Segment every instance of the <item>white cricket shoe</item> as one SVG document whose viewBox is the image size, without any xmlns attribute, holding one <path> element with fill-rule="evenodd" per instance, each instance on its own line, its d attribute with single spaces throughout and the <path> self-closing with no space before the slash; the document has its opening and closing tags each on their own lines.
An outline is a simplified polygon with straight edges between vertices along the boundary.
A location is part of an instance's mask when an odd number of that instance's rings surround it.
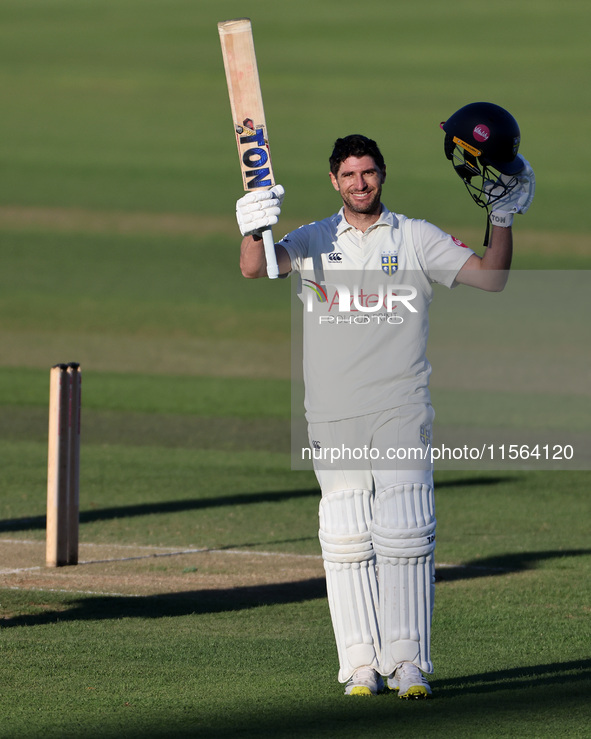
<svg viewBox="0 0 591 739">
<path fill-rule="evenodd" d="M 360 695 L 367 696 L 376 695 L 385 689 L 384 682 L 381 676 L 371 667 L 365 666 L 356 669 L 352 676 L 347 683 L 345 689 L 345 695 Z"/>
<path fill-rule="evenodd" d="M 398 697 L 404 699 L 424 699 L 432 696 L 432 691 L 429 684 L 420 670 L 413 663 L 407 662 L 403 662 L 397 668 L 394 673 L 387 678 L 387 686 L 392 690 L 398 691 Z"/>
</svg>

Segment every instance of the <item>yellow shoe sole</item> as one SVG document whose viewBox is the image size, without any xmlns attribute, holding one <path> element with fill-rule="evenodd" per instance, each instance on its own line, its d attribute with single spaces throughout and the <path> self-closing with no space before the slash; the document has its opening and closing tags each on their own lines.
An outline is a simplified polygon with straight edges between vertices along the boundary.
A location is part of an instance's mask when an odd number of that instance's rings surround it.
<svg viewBox="0 0 591 739">
<path fill-rule="evenodd" d="M 430 695 L 425 687 L 421 686 L 413 686 L 407 690 L 403 695 L 399 693 L 398 697 L 402 699 L 426 699 Z"/>
<path fill-rule="evenodd" d="M 346 695 L 356 696 L 354 695 L 361 696 L 372 696 L 373 694 L 369 688 L 365 686 L 356 686 Z"/>
</svg>

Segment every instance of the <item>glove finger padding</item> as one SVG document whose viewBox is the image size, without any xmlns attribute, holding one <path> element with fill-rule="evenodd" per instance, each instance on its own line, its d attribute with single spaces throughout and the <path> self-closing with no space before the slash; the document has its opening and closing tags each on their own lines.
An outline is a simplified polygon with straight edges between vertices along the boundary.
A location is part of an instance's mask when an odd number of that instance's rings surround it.
<svg viewBox="0 0 591 739">
<path fill-rule="evenodd" d="M 243 236 L 259 233 L 263 229 L 275 225 L 278 221 L 279 209 L 271 209 L 267 211 L 258 211 L 254 213 L 249 213 L 241 216 L 237 213 L 238 224 Z"/>
<path fill-rule="evenodd" d="M 522 157 L 525 166 L 523 170 L 518 173 L 518 184 L 516 189 L 519 188 L 521 194 L 517 204 L 518 208 L 517 213 L 525 213 L 529 208 L 533 200 L 535 192 L 535 175 L 533 170 L 528 161 Z"/>
<path fill-rule="evenodd" d="M 267 192 L 273 193 L 279 202 L 279 207 L 281 207 L 285 194 L 284 186 L 277 184 Z"/>
<path fill-rule="evenodd" d="M 282 185 L 277 185 L 268 190 L 259 190 L 248 193 L 237 201 L 237 205 L 260 203 L 262 208 L 264 207 L 264 203 L 270 201 L 277 201 L 278 206 L 280 207 L 284 198 L 285 191 Z"/>
<path fill-rule="evenodd" d="M 278 215 L 280 212 L 280 207 L 277 200 L 270 200 L 268 201 L 242 204 L 237 210 L 243 217 L 251 216 L 276 210 Z"/>
<path fill-rule="evenodd" d="M 487 182 L 484 187 L 494 211 L 501 211 L 505 213 L 525 213 L 532 203 L 535 191 L 535 176 L 532 167 L 522 156 L 518 155 L 525 166 L 515 175 L 501 175 L 496 182 Z M 499 197 L 503 191 L 515 178 L 516 183 L 506 195 Z"/>
<path fill-rule="evenodd" d="M 535 192 L 535 176 L 531 165 L 522 156 L 518 155 L 524 166 L 516 175 L 501 175 L 496 182 L 490 182 L 485 185 L 492 211 L 490 218 L 492 225 L 511 226 L 514 214 L 525 213 L 529 208 L 533 200 Z M 502 195 L 503 190 L 511 183 L 516 178 L 516 183 L 507 194 Z"/>
<path fill-rule="evenodd" d="M 263 229 L 275 225 L 278 221 L 284 196 L 284 188 L 279 184 L 269 190 L 252 192 L 247 194 L 238 200 L 236 204 L 236 214 L 238 225 L 243 236 L 258 234 Z"/>
</svg>

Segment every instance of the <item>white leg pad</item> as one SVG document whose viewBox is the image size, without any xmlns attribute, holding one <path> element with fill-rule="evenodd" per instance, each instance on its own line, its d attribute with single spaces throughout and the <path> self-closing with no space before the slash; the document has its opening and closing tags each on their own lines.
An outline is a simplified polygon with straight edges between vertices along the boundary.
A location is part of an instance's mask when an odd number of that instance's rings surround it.
<svg viewBox="0 0 591 739">
<path fill-rule="evenodd" d="M 380 674 L 390 675 L 402 661 L 410 661 L 426 673 L 433 671 L 430 653 L 431 623 L 434 600 L 434 576 L 435 520 L 433 487 L 424 484 L 408 483 L 387 488 L 376 496 L 372 529 L 372 538 L 376 555 L 379 583 L 379 621 L 381 640 Z"/>
<path fill-rule="evenodd" d="M 339 659 L 339 681 L 345 683 L 357 667 L 368 665 L 378 669 L 379 635 L 377 618 L 378 594 L 375 560 L 370 531 L 372 512 L 372 493 L 367 490 L 347 490 L 329 493 L 321 499 L 319 510 L 319 534 L 326 576 L 328 600 Z"/>
</svg>

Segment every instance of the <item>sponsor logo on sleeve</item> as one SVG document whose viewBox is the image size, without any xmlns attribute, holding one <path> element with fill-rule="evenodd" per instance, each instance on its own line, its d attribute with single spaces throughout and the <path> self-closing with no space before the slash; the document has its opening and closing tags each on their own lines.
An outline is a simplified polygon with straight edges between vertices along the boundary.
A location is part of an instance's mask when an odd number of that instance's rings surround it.
<svg viewBox="0 0 591 739">
<path fill-rule="evenodd" d="M 468 248 L 466 244 L 461 241 L 461 240 L 457 238 L 452 236 L 452 239 L 455 244 L 460 247 L 467 248 Z"/>
</svg>

